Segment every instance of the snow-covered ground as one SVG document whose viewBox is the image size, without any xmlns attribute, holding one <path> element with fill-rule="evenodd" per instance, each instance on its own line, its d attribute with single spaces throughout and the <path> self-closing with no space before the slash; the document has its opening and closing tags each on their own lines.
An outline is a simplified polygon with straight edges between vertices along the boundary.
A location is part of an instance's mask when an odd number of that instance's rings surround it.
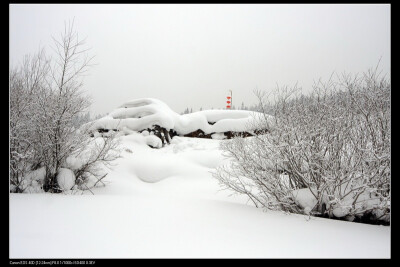
<svg viewBox="0 0 400 267">
<path fill-rule="evenodd" d="M 10 194 L 10 258 L 231 258 L 390 258 L 390 227 L 363 224 L 268 211 L 264 212 L 254 207 L 242 196 L 229 196 L 231 192 L 220 190 L 217 180 L 212 177 L 211 170 L 225 161 L 218 144 L 227 140 L 204 139 L 173 137 L 172 144 L 160 149 L 150 149 L 137 134 L 122 136 L 123 154 L 104 180 L 106 185 L 93 190 L 94 194 L 82 194 L 71 191 L 66 194 Z"/>
</svg>

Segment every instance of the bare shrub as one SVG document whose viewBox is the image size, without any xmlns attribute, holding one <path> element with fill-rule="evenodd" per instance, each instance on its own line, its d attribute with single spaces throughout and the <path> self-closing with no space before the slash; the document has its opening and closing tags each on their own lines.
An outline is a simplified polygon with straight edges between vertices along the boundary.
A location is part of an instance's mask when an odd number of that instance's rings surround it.
<svg viewBox="0 0 400 267">
<path fill-rule="evenodd" d="M 65 24 L 65 28 L 59 39 L 53 37 L 55 54 L 53 58 L 47 57 L 44 50 L 32 57 L 27 56 L 21 66 L 10 69 L 10 180 L 12 192 L 21 192 L 25 190 L 20 186 L 28 171 L 40 168 L 45 168 L 45 177 L 43 183 L 43 190 L 51 192 L 60 192 L 56 178 L 60 168 L 66 166 L 67 158 L 80 152 L 92 148 L 91 154 L 85 159 L 81 159 L 83 166 L 76 172 L 77 182 L 82 181 L 82 177 L 90 172 L 99 179 L 99 175 L 95 170 L 99 168 L 99 163 L 106 163 L 118 157 L 112 152 L 117 146 L 114 138 L 107 138 L 100 147 L 93 147 L 89 131 L 83 125 L 90 103 L 89 97 L 82 91 L 83 79 L 92 64 L 93 57 L 89 56 L 83 40 L 79 39 L 78 34 L 74 31 L 73 22 Z"/>
<path fill-rule="evenodd" d="M 10 90 L 9 99 L 9 125 L 10 181 L 12 191 L 19 192 L 23 192 L 25 188 L 23 184 L 26 172 L 37 168 L 39 164 L 41 156 L 38 147 L 36 131 L 37 128 L 33 119 L 37 115 L 36 102 L 36 97 L 42 89 L 49 71 L 49 61 L 46 57 L 43 49 L 33 56 L 25 56 L 22 62 L 21 66 L 11 68 L 9 79 Z"/>
<path fill-rule="evenodd" d="M 308 213 L 295 197 L 299 189 L 308 189 L 315 205 L 311 207 L 311 214 L 318 215 L 327 214 L 331 216 L 352 218 L 370 215 L 376 220 L 389 220 L 390 208 L 390 141 L 391 135 L 390 112 L 390 97 L 391 85 L 387 78 L 379 76 L 376 69 L 367 72 L 360 76 L 343 74 L 324 83 L 320 81 L 314 84 L 312 94 L 304 95 L 296 86 L 292 88 L 287 87 L 279 88 L 273 101 L 266 99 L 266 93 L 257 92 L 265 117 L 258 120 L 259 124 L 270 130 L 268 133 L 247 139 L 237 138 L 230 142 L 224 142 L 222 148 L 231 159 L 231 164 L 218 168 L 214 175 L 224 187 L 248 196 L 256 206 L 298 213 Z M 272 116 L 266 116 L 267 108 Z"/>
</svg>

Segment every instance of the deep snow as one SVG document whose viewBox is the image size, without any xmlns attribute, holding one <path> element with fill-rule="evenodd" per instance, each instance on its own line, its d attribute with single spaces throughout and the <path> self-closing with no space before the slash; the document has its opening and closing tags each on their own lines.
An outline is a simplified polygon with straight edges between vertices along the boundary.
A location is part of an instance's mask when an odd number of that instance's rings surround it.
<svg viewBox="0 0 400 267">
<path fill-rule="evenodd" d="M 264 212 L 254 207 L 242 196 L 230 196 L 230 191 L 221 191 L 217 181 L 210 173 L 213 168 L 226 161 L 219 150 L 219 143 L 227 140 L 202 139 L 179 137 L 174 137 L 170 145 L 160 149 L 150 149 L 138 134 L 122 136 L 122 158 L 118 159 L 105 180 L 106 185 L 93 190 L 94 194 L 71 191 L 65 194 L 10 194 L 10 258 L 203 258 L 335 258 L 390 258 L 390 227 L 363 224 L 268 211 Z"/>
<path fill-rule="evenodd" d="M 170 109 L 167 104 L 157 99 L 151 98 L 141 98 L 132 100 L 125 103 L 105 116 L 95 121 L 91 126 L 91 130 L 106 129 L 121 129 L 126 128 L 135 131 L 140 131 L 144 129 L 150 128 L 154 125 L 158 125 L 168 130 L 172 129 L 176 131 L 178 135 L 184 135 L 200 129 L 206 134 L 215 133 L 221 133 L 229 131 L 239 132 L 257 130 L 257 122 L 262 118 L 272 119 L 272 116 L 266 115 L 256 112 L 244 110 L 205 110 L 182 115 L 179 114 Z"/>
</svg>

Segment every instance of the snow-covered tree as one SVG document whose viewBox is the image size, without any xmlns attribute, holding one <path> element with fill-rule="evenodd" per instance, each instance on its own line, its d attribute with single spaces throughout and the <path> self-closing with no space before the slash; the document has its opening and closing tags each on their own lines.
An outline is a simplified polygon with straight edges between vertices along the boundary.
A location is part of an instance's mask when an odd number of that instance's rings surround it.
<svg viewBox="0 0 400 267">
<path fill-rule="evenodd" d="M 88 125 L 84 126 L 90 102 L 88 97 L 83 90 L 83 77 L 91 65 L 93 57 L 88 56 L 84 42 L 78 38 L 78 34 L 73 30 L 73 22 L 66 25 L 60 39 L 53 38 L 56 52 L 54 58 L 47 58 L 43 50 L 35 56 L 26 58 L 22 67 L 11 69 L 10 74 L 10 162 L 11 184 L 15 186 L 14 191 L 24 191 L 18 185 L 25 175 L 27 170 L 19 171 L 22 165 L 26 165 L 33 169 L 41 167 L 45 168 L 45 177 L 43 187 L 45 191 L 55 192 L 59 191 L 57 183 L 57 175 L 60 169 L 67 164 L 67 157 L 79 153 L 89 147 L 91 142 L 88 131 Z M 113 138 L 107 138 L 102 148 L 96 151 L 94 156 L 86 160 L 98 162 L 105 160 L 109 161 L 114 157 L 106 156 L 115 146 Z M 77 178 L 83 174 L 77 167 Z M 85 166 L 86 173 L 90 169 Z M 88 165 L 93 167 L 94 163 Z M 20 160 L 22 156 L 25 160 Z"/>
<path fill-rule="evenodd" d="M 183 115 L 184 114 L 189 114 L 189 108 L 186 108 L 183 112 L 184 113 L 180 113 Z"/>
<path fill-rule="evenodd" d="M 49 62 L 45 55 L 43 48 L 36 54 L 32 56 L 25 56 L 21 66 L 10 68 L 9 85 L 10 85 L 9 112 L 9 133 L 10 171 L 10 182 L 12 190 L 16 192 L 22 192 L 26 186 L 24 183 L 25 174 L 30 170 L 36 167 L 41 158 L 40 151 L 38 151 L 36 127 L 33 119 L 38 111 L 36 108 L 36 97 L 43 88 L 46 77 L 49 72 Z"/>
</svg>

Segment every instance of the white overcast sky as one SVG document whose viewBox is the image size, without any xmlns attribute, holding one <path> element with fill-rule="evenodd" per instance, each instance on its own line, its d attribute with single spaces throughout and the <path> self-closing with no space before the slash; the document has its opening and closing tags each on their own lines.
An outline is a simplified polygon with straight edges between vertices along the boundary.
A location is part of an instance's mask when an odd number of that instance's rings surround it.
<svg viewBox="0 0 400 267">
<path fill-rule="evenodd" d="M 50 50 L 51 36 L 58 36 L 64 28 L 64 21 L 75 20 L 75 28 L 81 37 L 85 36 L 98 65 L 92 68 L 83 88 L 92 96 L 93 103 L 91 110 L 93 115 L 107 113 L 128 100 L 145 97 L 159 98 L 180 114 L 187 107 L 194 109 L 224 108 L 228 90 L 232 90 L 234 104 L 239 107 L 243 101 L 247 105 L 256 103 L 253 89 L 272 90 L 278 85 L 293 85 L 297 82 L 306 92 L 316 80 L 329 78 L 333 71 L 359 73 L 376 66 L 381 57 L 380 69 L 390 77 L 391 50 L 390 43 L 390 5 L 376 4 L 317 5 L 313 4 L 294 5 L 270 4 L 209 4 L 124 5 L 120 4 L 87 5 L 69 4 L 13 4 L 9 6 L 10 18 L 10 65 L 17 65 L 24 55 L 37 52 L 40 46 Z"/>
</svg>

